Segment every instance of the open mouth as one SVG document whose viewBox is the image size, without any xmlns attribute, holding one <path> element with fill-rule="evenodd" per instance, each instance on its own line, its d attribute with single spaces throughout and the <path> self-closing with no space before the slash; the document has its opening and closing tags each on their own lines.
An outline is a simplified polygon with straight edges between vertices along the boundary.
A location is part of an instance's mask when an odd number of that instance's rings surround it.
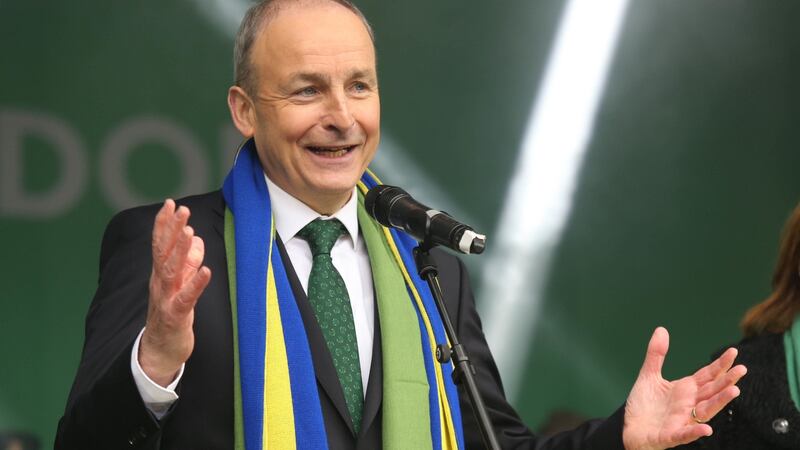
<svg viewBox="0 0 800 450">
<path fill-rule="evenodd" d="M 332 158 L 336 158 L 341 157 L 345 155 L 354 150 L 358 146 L 354 145 L 348 146 L 325 147 L 319 146 L 307 146 L 306 148 L 315 154 L 325 157 Z"/>
</svg>

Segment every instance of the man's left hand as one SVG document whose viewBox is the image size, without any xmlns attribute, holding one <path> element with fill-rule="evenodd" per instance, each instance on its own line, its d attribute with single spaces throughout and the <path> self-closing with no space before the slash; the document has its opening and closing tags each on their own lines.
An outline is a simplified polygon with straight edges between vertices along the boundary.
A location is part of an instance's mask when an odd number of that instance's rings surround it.
<svg viewBox="0 0 800 450">
<path fill-rule="evenodd" d="M 717 359 L 690 376 L 673 381 L 666 380 L 660 375 L 669 344 L 669 336 L 666 329 L 659 327 L 654 332 L 649 343 L 643 366 L 626 402 L 623 431 L 623 443 L 627 450 L 658 450 L 688 443 L 712 434 L 712 428 L 706 423 L 740 393 L 735 383 L 747 372 L 743 365 L 732 366 L 737 354 L 736 348 L 730 348 Z"/>
</svg>

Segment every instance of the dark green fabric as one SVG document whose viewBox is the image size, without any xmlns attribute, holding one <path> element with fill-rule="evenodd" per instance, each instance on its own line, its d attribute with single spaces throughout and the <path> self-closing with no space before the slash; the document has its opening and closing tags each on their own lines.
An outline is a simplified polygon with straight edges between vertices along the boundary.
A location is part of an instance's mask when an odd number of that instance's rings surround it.
<svg viewBox="0 0 800 450">
<path fill-rule="evenodd" d="M 784 334 L 784 345 L 786 361 L 788 386 L 791 397 L 796 407 L 800 410 L 800 314 L 795 319 L 792 326 Z"/>
<path fill-rule="evenodd" d="M 330 252 L 335 242 L 346 230 L 342 223 L 336 219 L 328 220 L 317 219 L 306 225 L 297 235 L 307 241 L 311 249 L 313 260 L 308 282 L 308 297 L 322 331 L 340 380 L 349 412 L 357 435 L 360 429 L 363 406 L 363 394 L 358 347 L 350 301 L 344 281 L 332 262 Z"/>
</svg>

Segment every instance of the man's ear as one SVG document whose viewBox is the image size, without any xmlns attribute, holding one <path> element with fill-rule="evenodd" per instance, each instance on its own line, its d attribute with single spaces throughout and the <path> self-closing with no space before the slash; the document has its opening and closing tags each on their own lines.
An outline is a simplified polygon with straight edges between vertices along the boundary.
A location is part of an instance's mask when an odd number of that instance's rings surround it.
<svg viewBox="0 0 800 450">
<path fill-rule="evenodd" d="M 254 134 L 256 117 L 253 102 L 244 90 L 238 86 L 230 86 L 228 93 L 228 104 L 232 120 L 235 126 L 245 138 L 251 138 Z"/>
</svg>

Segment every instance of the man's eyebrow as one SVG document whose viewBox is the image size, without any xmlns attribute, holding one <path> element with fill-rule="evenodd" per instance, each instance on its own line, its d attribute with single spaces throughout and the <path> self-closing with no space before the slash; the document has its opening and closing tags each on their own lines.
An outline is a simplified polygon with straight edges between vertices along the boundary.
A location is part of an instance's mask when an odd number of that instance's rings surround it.
<svg viewBox="0 0 800 450">
<path fill-rule="evenodd" d="M 348 78 L 349 80 L 358 79 L 365 79 L 370 82 L 376 82 L 377 78 L 374 70 L 368 69 L 357 69 L 350 72 Z"/>
<path fill-rule="evenodd" d="M 294 81 L 302 81 L 314 83 L 318 84 L 322 83 L 326 83 L 326 84 L 330 82 L 330 77 L 324 74 L 313 72 L 296 72 L 289 75 L 289 80 Z"/>
<path fill-rule="evenodd" d="M 326 74 L 315 72 L 294 72 L 289 76 L 289 80 L 292 82 L 302 81 L 300 82 L 308 82 L 316 84 L 329 84 L 331 80 L 330 76 Z M 348 73 L 347 78 L 348 80 L 359 79 L 365 79 L 370 82 L 376 82 L 377 77 L 374 70 L 369 69 L 355 69 Z"/>
</svg>

